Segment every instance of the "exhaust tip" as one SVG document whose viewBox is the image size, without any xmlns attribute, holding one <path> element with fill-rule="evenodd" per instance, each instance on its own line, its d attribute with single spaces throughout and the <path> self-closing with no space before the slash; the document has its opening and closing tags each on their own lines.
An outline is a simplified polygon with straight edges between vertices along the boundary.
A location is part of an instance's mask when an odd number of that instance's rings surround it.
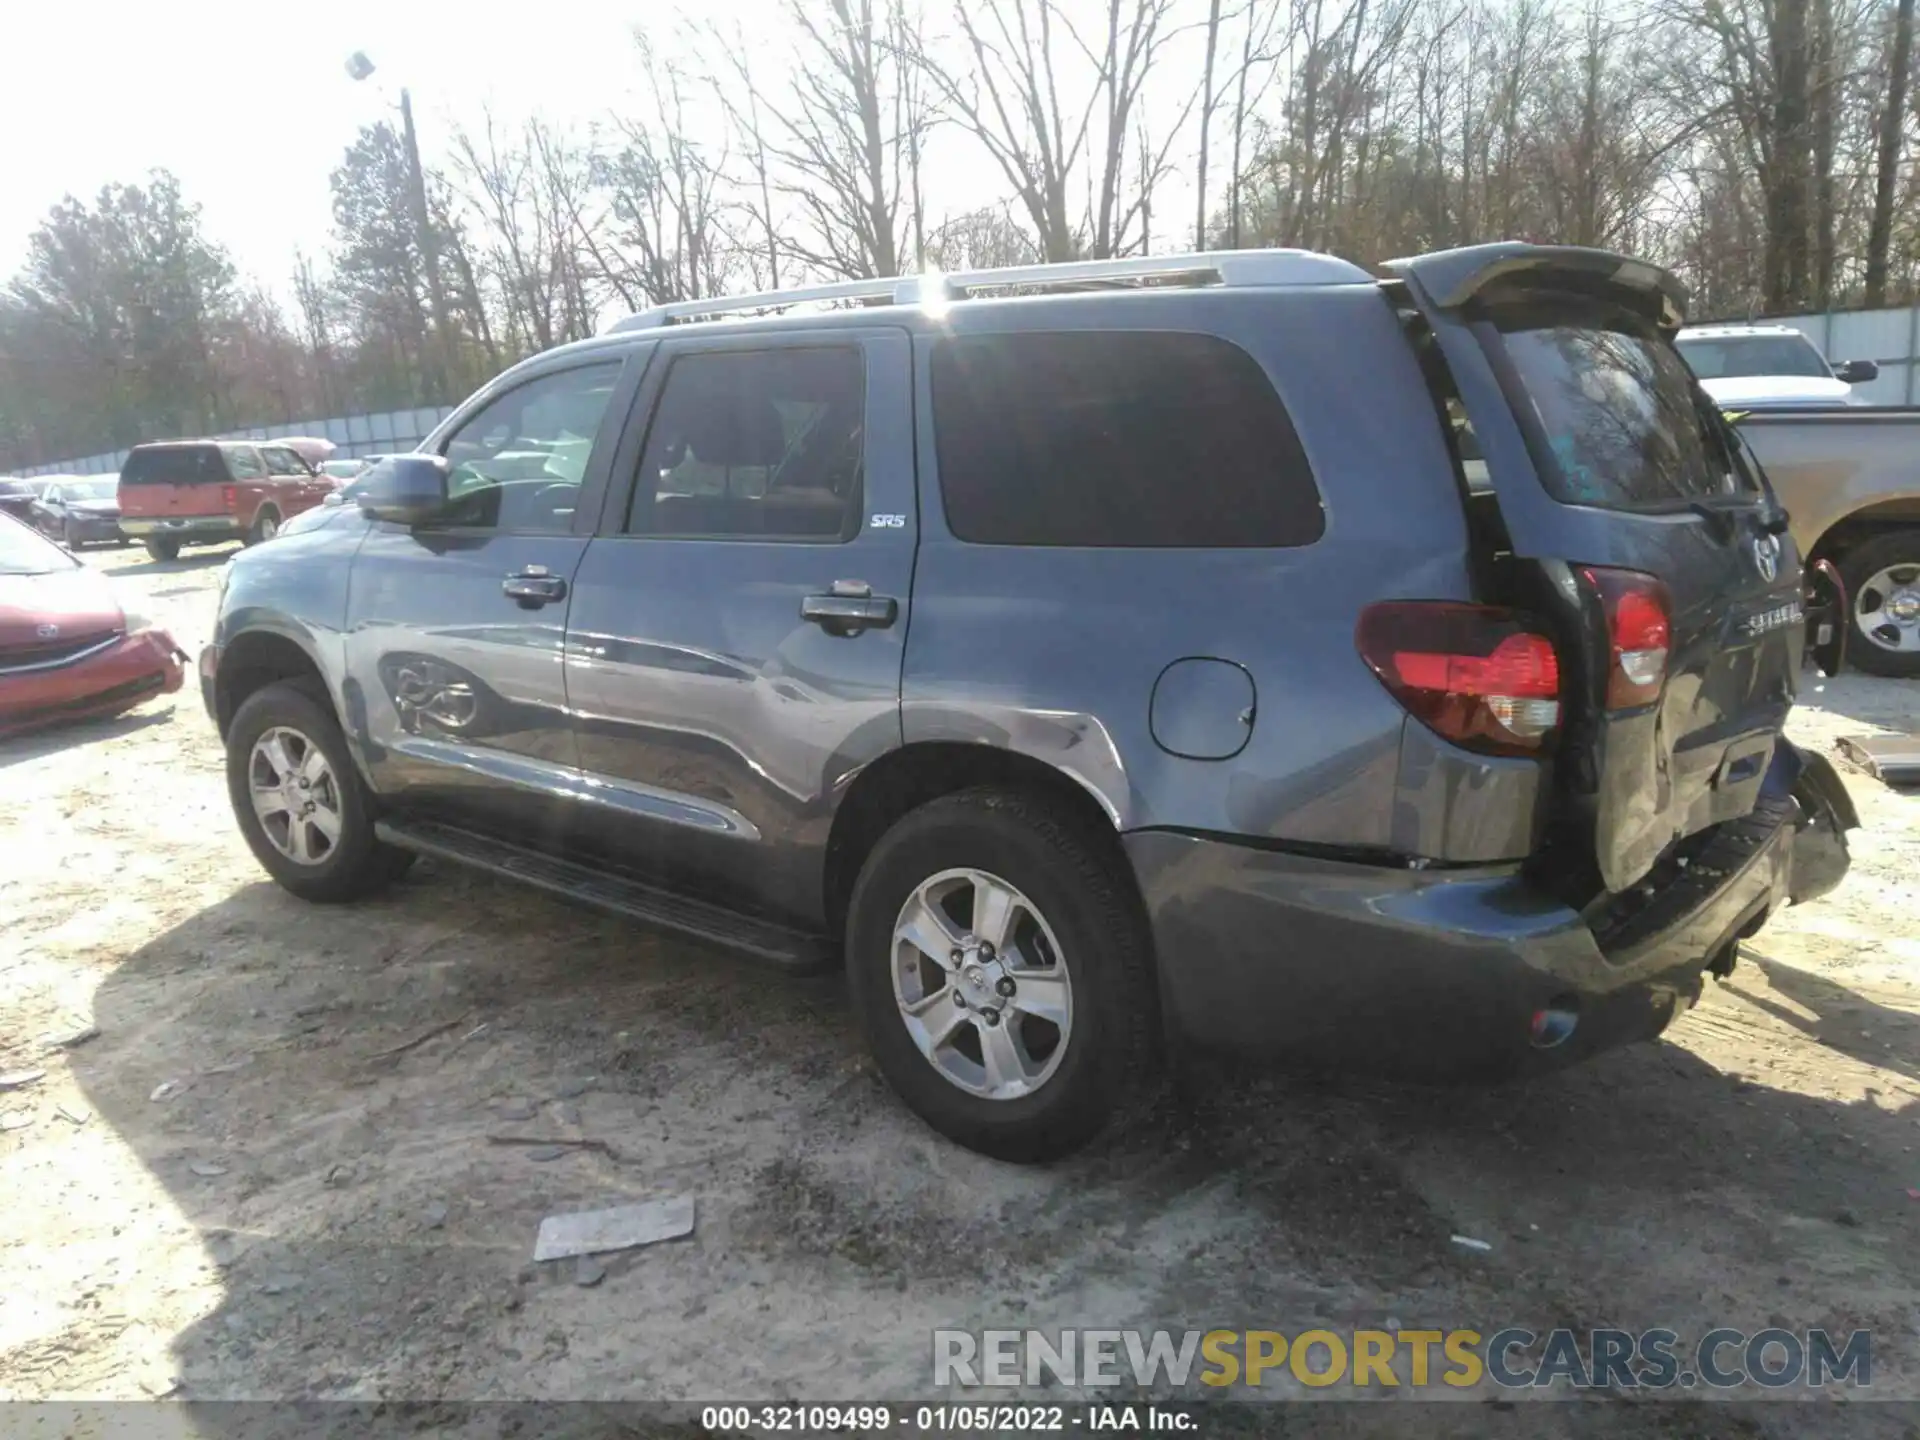
<svg viewBox="0 0 1920 1440">
<path fill-rule="evenodd" d="M 1577 997 L 1569 995 L 1557 998 L 1533 1013 L 1529 1023 L 1529 1042 L 1535 1049 L 1550 1050 L 1565 1044 L 1574 1034 L 1579 1021 L 1579 1001 Z"/>
</svg>

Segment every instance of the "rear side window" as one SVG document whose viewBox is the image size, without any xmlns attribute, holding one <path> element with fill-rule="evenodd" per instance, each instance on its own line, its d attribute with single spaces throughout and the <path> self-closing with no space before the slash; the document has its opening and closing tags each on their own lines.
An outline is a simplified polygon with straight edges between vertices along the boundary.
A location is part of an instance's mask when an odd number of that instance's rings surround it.
<svg viewBox="0 0 1920 1440">
<path fill-rule="evenodd" d="M 1293 424 L 1271 383 L 1250 354 L 1216 337 L 1181 332 L 1008 333 L 944 338 L 933 345 L 931 375 L 940 477 L 948 526 L 960 540 L 987 544 L 1077 547 L 1265 548 L 1310 545 L 1325 531 L 1321 499 Z"/>
<path fill-rule="evenodd" d="M 260 452 L 265 462 L 269 474 L 278 477 L 307 477 L 313 473 L 304 460 L 296 451 L 286 447 L 266 447 Z"/>
<path fill-rule="evenodd" d="M 264 478 L 267 472 L 258 452 L 249 447 L 235 447 L 225 452 L 229 469 L 236 480 L 246 480 Z"/>
<path fill-rule="evenodd" d="M 673 361 L 649 431 L 628 529 L 657 537 L 834 542 L 850 541 L 859 531 L 864 472 L 865 369 L 861 351 L 847 346 L 688 354 Z"/>
<path fill-rule="evenodd" d="M 1716 412 L 1701 402 L 1686 361 L 1648 323 L 1613 307 L 1558 300 L 1501 310 L 1495 321 L 1525 413 L 1547 453 L 1535 457 L 1548 490 L 1565 503 L 1622 509 L 1659 508 L 1753 493 L 1744 472 L 1735 460 Z"/>
<path fill-rule="evenodd" d="M 123 485 L 224 483 L 230 479 L 218 447 L 210 445 L 190 445 L 136 449 L 130 453 L 121 473 L 119 483 Z"/>
</svg>

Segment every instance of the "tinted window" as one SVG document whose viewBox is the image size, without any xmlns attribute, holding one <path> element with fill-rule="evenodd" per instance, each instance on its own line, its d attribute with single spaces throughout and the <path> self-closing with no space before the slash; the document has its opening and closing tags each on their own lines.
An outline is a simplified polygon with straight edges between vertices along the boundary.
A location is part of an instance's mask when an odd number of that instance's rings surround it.
<svg viewBox="0 0 1920 1440">
<path fill-rule="evenodd" d="M 456 527 L 551 532 L 569 531 L 594 438 L 619 377 L 622 362 L 613 361 L 546 374 L 495 397 L 450 435 L 442 449 L 452 466 L 448 489 L 453 502 L 445 523 Z"/>
<path fill-rule="evenodd" d="M 130 453 L 119 478 L 121 485 L 223 483 L 230 479 L 219 448 L 210 444 L 138 448 Z"/>
<path fill-rule="evenodd" d="M 1741 493 L 1748 483 L 1733 458 L 1718 414 L 1700 400 L 1693 376 L 1673 346 L 1637 317 L 1608 307 L 1581 307 L 1560 300 L 1537 312 L 1523 307 L 1501 313 L 1496 320 L 1524 402 L 1538 426 L 1548 454 L 1537 457 L 1547 488 L 1564 502 L 1617 508 L 1671 505 Z"/>
<path fill-rule="evenodd" d="M 232 447 L 226 451 L 228 467 L 235 480 L 246 480 L 265 478 L 267 470 L 258 452 L 250 447 Z"/>
<path fill-rule="evenodd" d="M 670 369 L 648 436 L 628 527 L 631 532 L 661 536 L 843 541 L 857 534 L 863 489 L 864 361 L 855 348 L 809 348 L 683 356 Z"/>
<path fill-rule="evenodd" d="M 308 477 L 313 473 L 298 453 L 286 447 L 266 447 L 260 452 L 270 475 L 281 476 Z"/>
<path fill-rule="evenodd" d="M 980 543 L 1051 546 L 1237 548 L 1305 545 L 1319 538 L 1325 525 L 1320 498 L 1292 423 L 1270 382 L 1251 355 L 1216 337 L 1170 333 L 1087 332 L 954 337 L 939 341 L 932 352 L 932 382 L 940 479 L 948 525 L 959 539 Z"/>
</svg>

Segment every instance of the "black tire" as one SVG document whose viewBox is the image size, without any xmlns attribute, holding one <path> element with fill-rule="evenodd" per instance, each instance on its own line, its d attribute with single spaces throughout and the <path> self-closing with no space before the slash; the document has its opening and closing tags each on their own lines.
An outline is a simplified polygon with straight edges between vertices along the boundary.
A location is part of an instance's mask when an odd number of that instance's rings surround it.
<svg viewBox="0 0 1920 1440">
<path fill-rule="evenodd" d="M 1920 527 L 1888 531 L 1869 539 L 1845 553 L 1838 566 L 1847 592 L 1848 633 L 1846 663 L 1866 673 L 1897 678 L 1920 677 L 1920 651 L 1897 653 L 1885 649 L 1860 627 L 1856 605 L 1867 582 L 1887 568 L 1914 569 L 1911 584 L 1920 585 Z"/>
<path fill-rule="evenodd" d="M 230 799 L 241 832 L 264 869 L 282 887 L 306 900 L 322 903 L 345 902 L 379 892 L 403 874 L 414 858 L 411 853 L 384 844 L 374 837 L 372 801 L 354 766 L 343 735 L 331 710 L 307 684 L 280 682 L 262 688 L 242 703 L 227 732 L 227 771 Z M 269 730 L 279 727 L 298 732 L 322 753 L 333 778 L 333 793 L 341 819 L 339 837 L 318 863 L 301 864 L 285 854 L 270 840 L 250 798 L 249 770 L 256 741 Z"/>
<path fill-rule="evenodd" d="M 62 526 L 62 542 L 69 551 L 78 552 L 83 548 L 83 543 L 76 537 L 74 527 L 71 521 L 63 521 Z"/>
<path fill-rule="evenodd" d="M 178 558 L 181 543 L 176 539 L 155 537 L 144 540 L 144 547 L 151 558 L 157 561 L 170 562 Z"/>
<path fill-rule="evenodd" d="M 245 535 L 243 543 L 247 546 L 253 546 L 261 543 L 277 534 L 281 521 L 277 510 L 270 506 L 262 506 Z"/>
<path fill-rule="evenodd" d="M 1037 797 L 1005 788 L 980 788 L 936 799 L 903 817 L 877 843 L 861 871 L 849 905 L 846 958 L 854 1006 L 880 1070 L 911 1109 L 941 1134 L 983 1154 L 1018 1163 L 1062 1158 L 1086 1143 L 1111 1121 L 1139 1107 L 1150 1096 L 1160 1071 L 1158 1005 L 1146 922 L 1116 846 Z M 1031 900 L 1053 932 L 1072 985 L 1072 1021 L 1057 1068 L 1031 1094 L 994 1100 L 962 1089 L 935 1068 L 909 1033 L 893 991 L 894 928 L 902 908 L 920 885 L 941 872 L 962 867 L 983 870 L 1005 881 Z"/>
</svg>

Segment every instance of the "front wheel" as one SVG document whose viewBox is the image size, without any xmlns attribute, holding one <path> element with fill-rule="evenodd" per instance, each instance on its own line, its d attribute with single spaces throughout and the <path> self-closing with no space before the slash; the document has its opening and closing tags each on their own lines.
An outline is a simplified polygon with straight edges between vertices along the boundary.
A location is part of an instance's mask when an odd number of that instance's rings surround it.
<svg viewBox="0 0 1920 1440">
<path fill-rule="evenodd" d="M 83 542 L 78 538 L 75 528 L 70 520 L 62 523 L 62 542 L 69 551 L 78 552 L 82 547 Z"/>
<path fill-rule="evenodd" d="M 308 901 L 331 902 L 356 899 L 384 888 L 405 871 L 413 856 L 375 839 L 371 801 L 352 763 L 342 733 L 332 713 L 305 686 L 281 682 L 259 689 L 240 706 L 228 731 L 227 772 L 231 803 L 241 831 L 260 863 L 281 886 Z"/>
<path fill-rule="evenodd" d="M 1839 566 L 1846 589 L 1851 628 L 1847 658 L 1856 668 L 1873 674 L 1901 678 L 1920 676 L 1920 528 L 1884 532 L 1847 551 Z"/>
<path fill-rule="evenodd" d="M 145 539 L 144 547 L 151 558 L 157 561 L 171 562 L 179 556 L 180 545 L 178 539 L 157 537 Z"/>
<path fill-rule="evenodd" d="M 1007 1161 L 1044 1161 L 1071 1153 L 1142 1098 L 1157 1071 L 1158 1017 L 1146 925 L 1115 848 L 1042 800 L 1016 791 L 980 788 L 937 799 L 904 817 L 879 842 L 863 868 L 850 902 L 846 957 L 854 1003 L 878 1067 L 907 1104 L 932 1127 L 967 1147 Z"/>
</svg>

